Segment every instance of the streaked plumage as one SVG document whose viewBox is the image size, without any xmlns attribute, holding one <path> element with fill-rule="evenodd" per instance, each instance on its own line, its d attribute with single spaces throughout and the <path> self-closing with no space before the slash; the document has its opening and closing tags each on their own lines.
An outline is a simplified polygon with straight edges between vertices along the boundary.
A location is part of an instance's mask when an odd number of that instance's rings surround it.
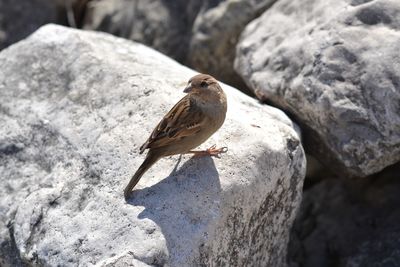
<svg viewBox="0 0 400 267">
<path fill-rule="evenodd" d="M 178 154 L 191 153 L 204 153 L 190 151 L 205 141 L 215 132 L 221 127 L 225 119 L 227 107 L 226 97 L 222 89 L 216 80 L 211 75 L 199 74 L 190 79 L 187 86 L 184 91 L 187 95 L 180 100 L 164 117 L 155 128 L 148 139 L 140 148 L 140 155 L 148 148 L 148 153 L 144 161 L 133 176 L 124 191 L 125 198 L 128 198 L 132 190 L 145 172 L 157 161 L 162 157 Z M 204 152 L 213 155 L 217 155 L 225 151 L 213 148 Z"/>
</svg>

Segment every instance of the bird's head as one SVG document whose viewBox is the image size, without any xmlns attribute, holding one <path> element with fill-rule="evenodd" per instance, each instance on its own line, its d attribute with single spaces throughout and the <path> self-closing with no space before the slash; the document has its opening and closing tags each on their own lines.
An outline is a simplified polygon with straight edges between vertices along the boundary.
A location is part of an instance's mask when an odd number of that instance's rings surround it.
<svg viewBox="0 0 400 267">
<path fill-rule="evenodd" d="M 211 93 L 211 92 L 220 90 L 220 86 L 215 78 L 209 75 L 205 74 L 198 74 L 193 77 L 189 80 L 187 85 L 185 89 L 184 90 L 185 93 L 196 94 L 206 94 L 207 92 Z"/>
</svg>

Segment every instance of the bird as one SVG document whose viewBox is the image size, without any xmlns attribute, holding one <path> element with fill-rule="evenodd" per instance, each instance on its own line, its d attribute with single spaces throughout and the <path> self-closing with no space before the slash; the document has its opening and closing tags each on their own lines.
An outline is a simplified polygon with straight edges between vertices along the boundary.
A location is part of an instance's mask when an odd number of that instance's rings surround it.
<svg viewBox="0 0 400 267">
<path fill-rule="evenodd" d="M 183 91 L 186 95 L 174 105 L 170 111 L 165 115 L 139 150 L 139 154 L 142 154 L 145 150 L 149 150 L 143 162 L 139 167 L 130 180 L 124 191 L 124 196 L 127 201 L 133 189 L 146 171 L 162 157 L 181 154 L 193 154 L 197 156 L 214 156 L 219 158 L 221 154 L 227 152 L 227 147 L 218 148 L 214 145 L 207 149 L 202 151 L 197 151 L 191 150 L 202 144 L 222 126 L 225 120 L 227 108 L 227 99 L 223 90 L 215 78 L 206 74 L 197 74 L 188 81 L 187 85 Z"/>
</svg>

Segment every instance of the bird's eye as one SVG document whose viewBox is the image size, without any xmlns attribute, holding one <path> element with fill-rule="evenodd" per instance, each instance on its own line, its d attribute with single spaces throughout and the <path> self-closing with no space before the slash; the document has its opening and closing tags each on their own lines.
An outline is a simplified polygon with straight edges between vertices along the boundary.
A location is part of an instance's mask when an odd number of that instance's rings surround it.
<svg viewBox="0 0 400 267">
<path fill-rule="evenodd" d="M 202 82 L 201 82 L 200 86 L 202 87 L 206 87 L 208 84 L 204 81 Z"/>
</svg>

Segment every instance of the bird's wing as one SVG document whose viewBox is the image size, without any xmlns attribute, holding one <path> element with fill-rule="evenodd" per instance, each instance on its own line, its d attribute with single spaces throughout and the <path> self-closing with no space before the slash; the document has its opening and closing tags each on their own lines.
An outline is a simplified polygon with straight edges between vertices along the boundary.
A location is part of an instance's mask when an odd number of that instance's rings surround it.
<svg viewBox="0 0 400 267">
<path fill-rule="evenodd" d="M 140 148 L 140 153 L 143 153 L 144 150 L 148 148 L 153 148 L 162 147 L 196 133 L 200 130 L 205 118 L 201 111 L 190 97 L 190 95 L 187 95 L 179 101 L 164 117 L 155 128 L 148 139 Z"/>
</svg>

